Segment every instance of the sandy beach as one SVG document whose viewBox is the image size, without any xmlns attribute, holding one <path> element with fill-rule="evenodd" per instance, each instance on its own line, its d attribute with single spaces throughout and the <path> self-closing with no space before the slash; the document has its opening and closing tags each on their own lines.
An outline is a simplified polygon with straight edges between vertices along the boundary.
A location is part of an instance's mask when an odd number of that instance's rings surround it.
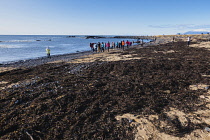
<svg viewBox="0 0 210 140">
<path fill-rule="evenodd" d="M 209 50 L 210 48 L 209 35 L 192 35 L 192 42 L 188 48 L 186 41 L 187 36 L 175 36 L 157 36 L 156 41 L 141 45 L 132 46 L 124 51 L 120 49 L 114 49 L 109 52 L 99 53 L 87 52 L 54 56 L 50 59 L 45 57 L 8 64 L 0 65 L 0 139 L 70 139 L 119 139 L 140 140 L 155 139 L 164 140 L 168 139 L 177 140 L 185 140 L 192 139 L 201 140 L 210 139 L 210 113 L 209 109 L 210 105 L 210 59 Z M 173 43 L 172 37 L 176 37 Z"/>
</svg>

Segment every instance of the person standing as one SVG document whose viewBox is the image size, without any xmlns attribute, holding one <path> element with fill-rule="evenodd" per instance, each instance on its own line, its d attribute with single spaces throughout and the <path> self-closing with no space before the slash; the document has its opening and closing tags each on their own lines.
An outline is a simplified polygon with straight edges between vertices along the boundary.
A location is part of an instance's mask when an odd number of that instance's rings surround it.
<svg viewBox="0 0 210 140">
<path fill-rule="evenodd" d="M 144 44 L 144 40 L 142 38 L 141 45 L 142 47 Z"/>
<path fill-rule="evenodd" d="M 90 47 L 93 52 L 94 52 L 94 46 L 93 48 L 94 43 L 90 43 Z"/>
<path fill-rule="evenodd" d="M 190 45 L 191 37 L 189 36 L 187 40 L 188 46 Z"/>
<path fill-rule="evenodd" d="M 109 53 L 110 46 L 110 42 L 108 40 L 107 47 Z"/>
<path fill-rule="evenodd" d="M 132 40 L 130 43 L 130 46 L 132 46 Z"/>
<path fill-rule="evenodd" d="M 130 42 L 127 40 L 126 42 L 127 48 L 129 48 Z"/>
<path fill-rule="evenodd" d="M 119 41 L 119 48 L 122 48 L 122 41 Z"/>
<path fill-rule="evenodd" d="M 98 52 L 101 52 L 101 43 L 99 41 L 97 45 L 98 47 L 97 51 L 98 49 Z"/>
<path fill-rule="evenodd" d="M 125 43 L 124 40 L 120 43 L 122 44 L 122 49 L 124 50 Z"/>
<path fill-rule="evenodd" d="M 50 53 L 50 48 L 48 46 L 46 49 L 47 57 L 50 58 L 51 58 Z"/>
<path fill-rule="evenodd" d="M 172 42 L 173 44 L 175 40 L 175 37 L 173 35 Z"/>
<path fill-rule="evenodd" d="M 114 49 L 114 42 L 112 42 L 112 47 L 110 48 Z"/>
<path fill-rule="evenodd" d="M 119 44 L 120 43 L 116 42 L 116 48 L 119 48 Z"/>
<path fill-rule="evenodd" d="M 105 49 L 105 45 L 104 42 L 102 42 L 101 46 L 101 50 L 103 53 Z"/>
<path fill-rule="evenodd" d="M 105 43 L 105 49 L 106 51 L 108 46 L 106 42 L 105 41 L 104 45 Z"/>
<path fill-rule="evenodd" d="M 97 53 L 97 43 L 94 43 L 93 47 L 95 52 Z"/>
</svg>

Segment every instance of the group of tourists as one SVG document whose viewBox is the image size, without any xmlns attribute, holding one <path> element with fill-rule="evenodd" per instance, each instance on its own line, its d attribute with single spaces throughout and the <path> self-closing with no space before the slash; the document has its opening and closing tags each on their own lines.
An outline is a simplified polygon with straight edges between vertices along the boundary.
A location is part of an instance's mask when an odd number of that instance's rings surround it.
<svg viewBox="0 0 210 140">
<path fill-rule="evenodd" d="M 90 43 L 90 47 L 93 52 L 104 52 L 106 50 L 109 52 L 110 49 L 112 49 L 116 48 L 123 49 L 124 51 L 125 47 L 130 48 L 128 47 L 132 45 L 132 42 L 131 42 L 127 40 L 126 43 L 123 39 L 123 41 L 115 42 L 110 42 L 108 41 L 107 43 L 103 42 L 94 43 Z"/>
</svg>

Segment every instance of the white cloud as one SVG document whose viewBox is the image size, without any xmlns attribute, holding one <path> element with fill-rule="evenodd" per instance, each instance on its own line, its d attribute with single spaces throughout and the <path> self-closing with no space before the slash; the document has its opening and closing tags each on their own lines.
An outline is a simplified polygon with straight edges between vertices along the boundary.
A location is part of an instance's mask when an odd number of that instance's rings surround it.
<svg viewBox="0 0 210 140">
<path fill-rule="evenodd" d="M 165 25 L 149 25 L 149 27 L 154 28 L 167 28 L 182 29 L 192 29 L 205 31 L 210 29 L 210 24 L 197 25 L 193 24 L 169 24 Z"/>
<path fill-rule="evenodd" d="M 205 32 L 209 32 L 210 30 L 209 28 L 205 28 L 207 29 L 196 29 L 192 31 L 194 31 L 203 32 L 201 31 Z"/>
</svg>

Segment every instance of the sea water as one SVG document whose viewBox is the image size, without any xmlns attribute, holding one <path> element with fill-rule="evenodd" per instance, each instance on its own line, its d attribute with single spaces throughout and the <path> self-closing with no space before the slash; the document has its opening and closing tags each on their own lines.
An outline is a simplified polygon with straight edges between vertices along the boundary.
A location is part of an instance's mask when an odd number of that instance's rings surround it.
<svg viewBox="0 0 210 140">
<path fill-rule="evenodd" d="M 42 57 L 46 57 L 46 50 L 45 52 L 46 47 L 49 47 L 51 51 L 51 55 L 58 55 L 72 53 L 81 52 L 90 50 L 90 46 L 89 45 L 90 43 L 107 42 L 116 42 L 124 40 L 135 41 L 137 40 L 132 39 L 127 39 L 111 38 L 89 39 L 85 39 L 85 36 L 80 36 L 70 37 L 66 35 L 0 35 L 0 62 L 1 64 L 14 62 L 15 61 L 31 59 Z"/>
</svg>

